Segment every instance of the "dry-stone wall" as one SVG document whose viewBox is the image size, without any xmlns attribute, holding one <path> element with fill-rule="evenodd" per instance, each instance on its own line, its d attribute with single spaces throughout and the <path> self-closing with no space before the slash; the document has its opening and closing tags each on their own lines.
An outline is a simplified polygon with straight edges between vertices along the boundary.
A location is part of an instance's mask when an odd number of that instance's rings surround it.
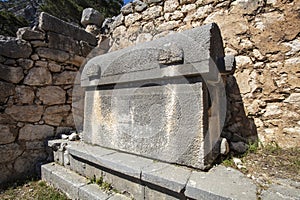
<svg viewBox="0 0 300 200">
<path fill-rule="evenodd" d="M 123 48 L 138 43 L 155 39 L 174 32 L 178 32 L 212 22 L 216 22 L 221 30 L 224 42 L 226 54 L 232 54 L 236 56 L 237 68 L 235 75 L 227 77 L 230 85 L 227 89 L 228 101 L 228 108 L 232 113 L 228 113 L 227 124 L 222 135 L 231 140 L 231 147 L 238 151 L 244 151 L 243 145 L 239 142 L 256 136 L 258 131 L 258 138 L 263 142 L 275 141 L 282 147 L 296 146 L 300 144 L 300 37 L 300 19 L 299 15 L 300 9 L 300 1 L 272 0 L 167 0 L 147 0 L 141 1 L 137 0 L 122 8 L 120 15 L 115 18 L 110 36 L 112 46 L 110 51 Z"/>
<path fill-rule="evenodd" d="M 18 29 L 18 38 L 0 36 L 0 146 L 0 184 L 8 180 L 12 180 L 32 174 L 36 169 L 35 167 L 37 163 L 46 161 L 49 155 L 46 149 L 46 139 L 67 131 L 74 129 L 73 117 L 71 112 L 72 100 L 72 91 L 74 80 L 81 65 L 87 55 L 97 44 L 96 37 L 80 28 L 62 21 L 45 13 L 41 13 L 39 20 L 39 26 L 34 30 L 27 28 Z"/>
</svg>

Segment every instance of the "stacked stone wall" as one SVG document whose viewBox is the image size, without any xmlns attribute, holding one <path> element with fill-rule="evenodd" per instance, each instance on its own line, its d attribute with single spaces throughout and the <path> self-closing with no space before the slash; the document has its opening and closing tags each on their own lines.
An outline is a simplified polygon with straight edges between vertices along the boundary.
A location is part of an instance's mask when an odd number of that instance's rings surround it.
<svg viewBox="0 0 300 200">
<path fill-rule="evenodd" d="M 152 40 L 170 34 L 213 22 L 218 24 L 222 33 L 226 54 L 236 55 L 237 70 L 234 75 L 227 77 L 229 84 L 227 91 L 228 103 L 227 107 L 229 111 L 224 129 L 223 136 L 229 139 L 233 148 L 238 151 L 244 151 L 242 142 L 254 139 L 258 136 L 259 140 L 264 143 L 275 142 L 282 147 L 294 147 L 300 145 L 300 24 L 300 1 L 270 0 L 238 0 L 234 1 L 226 0 L 147 0 L 141 1 L 137 0 L 123 7 L 120 15 L 115 18 L 110 36 L 111 42 L 111 52 L 138 43 Z"/>
<path fill-rule="evenodd" d="M 39 26 L 33 30 L 29 28 L 22 28 L 17 31 L 18 38 L 0 36 L 0 147 L 0 184 L 4 182 L 31 175 L 35 172 L 37 164 L 45 162 L 52 158 L 47 150 L 47 139 L 55 137 L 62 133 L 75 130 L 75 126 L 72 113 L 72 101 L 76 98 L 81 101 L 81 93 L 76 96 L 72 96 L 73 85 L 79 69 L 85 58 L 91 50 L 98 44 L 95 36 L 78 27 L 60 20 L 45 13 L 41 13 L 39 20 Z"/>
</svg>

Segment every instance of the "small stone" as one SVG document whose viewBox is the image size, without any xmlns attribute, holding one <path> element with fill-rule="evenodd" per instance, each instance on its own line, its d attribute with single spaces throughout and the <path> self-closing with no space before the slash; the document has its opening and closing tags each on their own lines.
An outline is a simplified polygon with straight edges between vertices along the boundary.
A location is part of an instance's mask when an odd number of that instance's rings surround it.
<svg viewBox="0 0 300 200">
<path fill-rule="evenodd" d="M 228 154 L 230 150 L 229 145 L 226 138 L 222 138 L 220 146 L 220 153 L 224 155 L 227 155 Z"/>
<path fill-rule="evenodd" d="M 300 93 L 293 93 L 285 100 L 284 101 L 285 103 L 294 104 L 300 107 Z"/>
<path fill-rule="evenodd" d="M 101 27 L 103 22 L 104 22 L 104 18 L 103 14 L 102 14 L 98 11 L 92 8 L 85 8 L 82 13 L 81 24 L 85 26 L 90 25 L 90 24 L 95 25 L 99 27 Z"/>
<path fill-rule="evenodd" d="M 212 12 L 213 9 L 211 3 L 210 5 L 206 5 L 202 7 L 199 7 L 193 15 L 193 19 L 203 19 L 207 17 L 210 12 Z"/>
<path fill-rule="evenodd" d="M 31 59 L 34 60 L 38 60 L 39 58 L 40 57 L 36 54 L 32 54 L 34 55 L 31 55 Z"/>
<path fill-rule="evenodd" d="M 133 3 L 135 11 L 140 12 L 144 11 L 148 6 L 147 5 L 147 4 L 139 0 L 135 0 Z"/>
<path fill-rule="evenodd" d="M 40 67 L 47 67 L 48 63 L 44 61 L 36 61 L 35 64 L 35 66 Z"/>
<path fill-rule="evenodd" d="M 85 31 L 90 33 L 96 36 L 100 34 L 101 32 L 101 28 L 98 27 L 98 26 L 91 24 L 87 24 L 89 25 L 86 25 Z"/>
<path fill-rule="evenodd" d="M 171 30 L 175 30 L 174 29 L 179 27 L 180 21 L 167 21 L 169 22 L 162 23 L 162 24 L 158 26 L 157 30 L 160 32 Z"/>
<path fill-rule="evenodd" d="M 132 13 L 134 14 L 130 14 L 126 16 L 125 17 L 125 26 L 127 27 L 134 23 L 142 18 L 142 17 L 143 16 L 138 13 Z"/>
<path fill-rule="evenodd" d="M 68 136 L 68 139 L 71 141 L 75 141 L 79 139 L 79 135 L 75 132 L 72 132 L 74 133 L 70 133 L 72 134 Z"/>
<path fill-rule="evenodd" d="M 143 34 L 139 34 L 139 36 L 137 38 L 137 43 L 147 42 L 152 40 L 153 38 L 153 36 L 149 33 L 141 33 Z"/>
<path fill-rule="evenodd" d="M 236 65 L 240 68 L 247 66 L 251 64 L 252 64 L 252 59 L 251 61 L 250 57 L 246 56 L 237 56 L 235 57 L 236 61 Z"/>
<path fill-rule="evenodd" d="M 234 164 L 237 165 L 241 165 L 242 163 L 241 159 L 237 158 L 234 157 L 233 160 Z"/>
<path fill-rule="evenodd" d="M 283 112 L 281 108 L 281 105 L 280 105 L 276 103 L 271 103 L 267 104 L 266 110 L 264 114 L 262 115 L 265 117 L 273 117 L 280 116 L 282 113 Z"/>
<path fill-rule="evenodd" d="M 250 0 L 252 1 L 246 0 L 239 0 L 232 2 L 231 7 L 232 5 L 232 10 L 230 11 L 234 13 L 245 14 L 252 14 L 260 7 L 264 6 L 264 1 L 262 0 Z"/>
<path fill-rule="evenodd" d="M 161 16 L 161 13 L 163 9 L 161 6 L 153 6 L 142 12 L 142 19 L 144 20 L 148 20 L 157 18 Z"/>
<path fill-rule="evenodd" d="M 166 0 L 164 3 L 164 12 L 168 12 L 172 13 L 173 12 L 179 7 L 179 3 L 178 0 Z"/>
<path fill-rule="evenodd" d="M 185 13 L 191 12 L 191 11 L 196 9 L 196 5 L 194 4 L 186 4 L 188 5 L 183 5 L 181 9 L 182 12 Z"/>
<path fill-rule="evenodd" d="M 49 62 L 48 67 L 51 72 L 60 72 L 62 67 L 61 66 L 61 65 L 54 63 L 50 63 Z"/>
<path fill-rule="evenodd" d="M 61 134 L 61 139 L 67 140 L 68 138 L 69 140 L 69 136 L 65 134 Z"/>
<path fill-rule="evenodd" d="M 133 13 L 133 7 L 132 3 L 129 3 L 127 4 L 121 8 L 121 12 L 124 16 L 129 14 L 132 13 Z"/>
<path fill-rule="evenodd" d="M 254 49 L 253 52 L 254 57 L 258 60 L 263 60 L 265 58 L 260 52 L 258 49 Z"/>
<path fill-rule="evenodd" d="M 21 59 L 23 58 L 17 60 L 18 66 L 22 67 L 23 69 L 27 70 L 32 68 L 34 63 L 32 60 L 28 59 Z"/>
<path fill-rule="evenodd" d="M 123 14 L 119 14 L 119 15 L 114 18 L 113 17 L 114 21 L 112 25 L 112 29 L 116 29 L 115 28 L 122 25 L 124 21 L 124 17 Z"/>
</svg>

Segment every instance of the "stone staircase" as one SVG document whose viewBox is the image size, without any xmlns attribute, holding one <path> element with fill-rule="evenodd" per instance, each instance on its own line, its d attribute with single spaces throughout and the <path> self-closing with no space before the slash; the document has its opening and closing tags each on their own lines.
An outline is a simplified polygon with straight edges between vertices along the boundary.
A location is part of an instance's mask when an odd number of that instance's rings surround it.
<svg viewBox="0 0 300 200">
<path fill-rule="evenodd" d="M 220 166 L 215 167 L 208 172 L 199 171 L 181 166 L 169 164 L 158 161 L 97 146 L 93 146 L 82 142 L 62 140 L 54 140 L 47 143 L 53 150 L 55 163 L 50 163 L 42 166 L 42 179 L 63 191 L 72 199 L 149 199 L 249 199 L 256 199 L 256 185 L 249 179 L 237 170 Z M 100 180 L 107 185 L 112 186 L 113 190 L 106 192 L 98 185 L 90 180 Z"/>
</svg>

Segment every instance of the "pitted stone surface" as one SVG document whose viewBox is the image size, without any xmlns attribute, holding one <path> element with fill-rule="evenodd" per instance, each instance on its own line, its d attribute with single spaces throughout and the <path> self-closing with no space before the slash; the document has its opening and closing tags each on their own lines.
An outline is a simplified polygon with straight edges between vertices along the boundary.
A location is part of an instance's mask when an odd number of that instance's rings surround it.
<svg viewBox="0 0 300 200">
<path fill-rule="evenodd" d="M 92 45 L 96 45 L 97 43 L 95 36 L 94 36 L 78 26 L 74 26 L 74 25 L 63 21 L 57 18 L 46 13 L 42 12 L 39 18 L 39 26 L 42 30 L 49 31 L 50 31 L 72 37 L 77 40 L 83 40 L 88 42 Z M 63 27 L 65 28 L 60 28 Z"/>
<path fill-rule="evenodd" d="M 191 170 L 186 169 L 182 167 L 177 166 L 164 163 L 157 162 L 145 168 L 143 168 L 141 177 L 142 181 L 146 181 L 153 184 L 163 187 L 176 192 L 179 193 L 184 189 L 186 185 L 191 174 Z"/>
<path fill-rule="evenodd" d="M 241 199 L 239 200 L 257 199 L 256 194 L 256 186 L 253 182 L 240 172 L 232 168 L 227 168 L 223 166 L 218 166 L 207 172 L 197 172 L 193 171 L 190 177 L 186 187 L 185 196 L 195 199 L 206 199 L 213 200 L 217 198 L 220 199 Z"/>
</svg>

